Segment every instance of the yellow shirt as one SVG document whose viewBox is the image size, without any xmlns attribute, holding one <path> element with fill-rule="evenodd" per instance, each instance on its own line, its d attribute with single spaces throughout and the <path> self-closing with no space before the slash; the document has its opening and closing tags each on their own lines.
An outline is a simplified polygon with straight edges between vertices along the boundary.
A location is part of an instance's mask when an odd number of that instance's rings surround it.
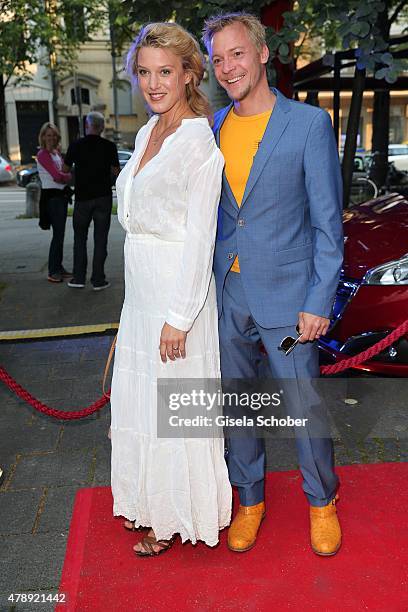
<svg viewBox="0 0 408 612">
<path fill-rule="evenodd" d="M 271 115 L 272 110 L 256 115 L 239 117 L 232 108 L 226 118 L 221 128 L 220 135 L 220 148 L 225 160 L 225 174 L 238 205 L 241 206 L 243 196 L 254 158 L 264 134 L 267 124 Z M 232 265 L 231 270 L 235 272 L 240 271 L 237 255 Z"/>
</svg>

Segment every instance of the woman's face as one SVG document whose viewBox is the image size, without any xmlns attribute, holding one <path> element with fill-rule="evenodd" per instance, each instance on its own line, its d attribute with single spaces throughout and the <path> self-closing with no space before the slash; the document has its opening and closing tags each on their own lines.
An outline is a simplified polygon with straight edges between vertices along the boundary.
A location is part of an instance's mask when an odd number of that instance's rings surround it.
<svg viewBox="0 0 408 612">
<path fill-rule="evenodd" d="M 46 148 L 54 148 L 56 147 L 58 142 L 58 138 L 56 132 L 51 128 L 47 128 L 47 129 L 44 134 L 44 140 Z"/>
<path fill-rule="evenodd" d="M 143 47 L 138 51 L 137 68 L 137 76 L 140 89 L 146 101 L 154 113 L 161 114 L 166 113 L 186 101 L 186 85 L 191 79 L 191 74 L 185 71 L 183 67 L 181 58 L 171 51 L 166 49 L 147 47 Z"/>
</svg>

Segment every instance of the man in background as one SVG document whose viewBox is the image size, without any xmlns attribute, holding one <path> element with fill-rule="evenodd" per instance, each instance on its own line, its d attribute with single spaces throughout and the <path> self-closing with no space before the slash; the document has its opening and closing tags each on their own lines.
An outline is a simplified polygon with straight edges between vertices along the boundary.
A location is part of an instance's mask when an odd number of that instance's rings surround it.
<svg viewBox="0 0 408 612">
<path fill-rule="evenodd" d="M 94 249 L 91 282 L 95 291 L 99 291 L 111 286 L 105 277 L 104 266 L 107 255 L 107 242 L 111 219 L 112 203 L 111 175 L 117 176 L 120 170 L 117 149 L 114 143 L 100 136 L 104 129 L 104 116 L 98 112 L 91 112 L 86 117 L 85 128 L 86 136 L 70 144 L 65 159 L 65 170 L 68 171 L 75 163 L 75 204 L 73 217 L 74 239 L 74 255 L 73 278 L 67 285 L 72 288 L 84 288 L 86 282 L 87 260 L 87 244 L 88 230 L 92 219 L 94 223 Z"/>
</svg>

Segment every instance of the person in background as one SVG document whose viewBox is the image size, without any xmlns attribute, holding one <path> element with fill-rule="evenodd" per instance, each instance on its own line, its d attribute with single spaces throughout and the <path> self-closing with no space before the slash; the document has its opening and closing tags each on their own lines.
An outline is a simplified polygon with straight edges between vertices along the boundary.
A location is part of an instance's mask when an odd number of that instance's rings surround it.
<svg viewBox="0 0 408 612">
<path fill-rule="evenodd" d="M 41 128 L 39 134 L 39 140 L 40 150 L 37 155 L 37 166 L 42 189 L 40 206 L 42 213 L 39 225 L 45 230 L 52 226 L 53 234 L 49 250 L 48 269 L 48 282 L 61 283 L 64 278 L 69 278 L 73 275 L 66 271 L 62 264 L 63 256 L 63 247 L 67 214 L 68 200 L 64 190 L 71 177 L 70 172 L 63 172 L 63 166 L 64 162 L 58 148 L 61 138 L 58 128 L 50 122 L 45 122 Z"/>
<path fill-rule="evenodd" d="M 67 285 L 72 288 L 84 288 L 86 282 L 87 260 L 87 244 L 88 230 L 92 219 L 94 223 L 94 250 L 91 282 L 95 291 L 99 291 L 111 286 L 105 277 L 104 266 L 107 255 L 107 244 L 111 218 L 112 204 L 112 198 L 111 175 L 118 176 L 120 169 L 116 144 L 100 136 L 104 129 L 104 116 L 97 112 L 90 112 L 86 118 L 85 127 L 86 135 L 69 146 L 65 159 L 64 169 L 68 171 L 75 163 L 75 204 L 73 217 L 74 239 L 74 261 L 73 278 Z"/>
</svg>

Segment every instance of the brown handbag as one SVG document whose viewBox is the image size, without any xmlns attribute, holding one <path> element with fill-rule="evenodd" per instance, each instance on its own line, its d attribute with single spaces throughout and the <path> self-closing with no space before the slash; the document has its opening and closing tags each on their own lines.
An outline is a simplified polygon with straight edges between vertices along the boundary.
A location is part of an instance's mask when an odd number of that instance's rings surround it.
<svg viewBox="0 0 408 612">
<path fill-rule="evenodd" d="M 112 343 L 107 360 L 105 366 L 104 370 L 102 386 L 103 396 L 108 399 L 110 399 L 110 393 L 105 390 L 106 385 L 106 381 L 109 371 L 115 348 L 117 339 L 117 334 L 116 334 Z"/>
</svg>

